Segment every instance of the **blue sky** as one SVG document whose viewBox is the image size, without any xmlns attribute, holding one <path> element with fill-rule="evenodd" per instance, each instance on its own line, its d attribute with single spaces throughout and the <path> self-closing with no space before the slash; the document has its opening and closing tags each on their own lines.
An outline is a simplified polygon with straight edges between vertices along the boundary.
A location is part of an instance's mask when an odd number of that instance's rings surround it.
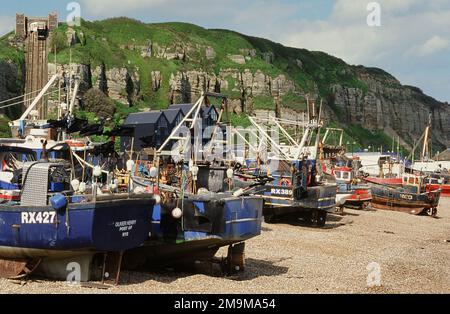
<svg viewBox="0 0 450 314">
<path fill-rule="evenodd" d="M 381 27 L 368 27 L 366 20 L 368 13 L 367 4 L 373 1 L 359 0 L 183 0 L 78 0 L 82 9 L 82 18 L 90 20 L 119 16 L 128 16 L 147 22 L 180 21 L 194 23 L 207 28 L 225 28 L 256 36 L 267 38 L 285 45 L 323 51 L 341 58 L 351 64 L 360 64 L 382 68 L 394 75 L 404 84 L 415 85 L 438 100 L 450 102 L 450 0 L 377 0 L 381 8 Z M 23 0 L 2 4 L 0 15 L 0 35 L 11 30 L 16 12 L 23 12 L 28 15 L 44 15 L 53 10 L 59 11 L 60 19 L 64 20 L 67 14 L 66 5 L 72 1 L 62 0 L 45 0 L 41 1 Z"/>
</svg>

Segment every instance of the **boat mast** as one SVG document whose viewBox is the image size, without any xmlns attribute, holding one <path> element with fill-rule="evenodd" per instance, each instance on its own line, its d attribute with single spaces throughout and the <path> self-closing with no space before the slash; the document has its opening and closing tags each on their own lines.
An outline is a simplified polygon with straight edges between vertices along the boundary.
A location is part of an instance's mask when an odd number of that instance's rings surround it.
<svg viewBox="0 0 450 314">
<path fill-rule="evenodd" d="M 429 158 L 429 133 L 431 125 L 431 112 L 429 115 L 429 120 L 427 126 L 425 130 L 424 140 L 423 144 L 421 160 L 423 162 L 426 156 L 428 160 Z"/>
</svg>

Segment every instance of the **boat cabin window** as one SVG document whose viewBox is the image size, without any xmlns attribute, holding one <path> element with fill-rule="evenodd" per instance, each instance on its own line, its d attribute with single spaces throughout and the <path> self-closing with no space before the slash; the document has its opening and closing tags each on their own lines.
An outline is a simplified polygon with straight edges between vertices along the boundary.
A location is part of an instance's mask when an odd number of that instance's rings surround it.
<svg viewBox="0 0 450 314">
<path fill-rule="evenodd" d="M 408 183 L 414 185 L 414 178 L 412 177 L 410 177 L 408 181 Z"/>
<path fill-rule="evenodd" d="M 336 171 L 335 173 L 335 177 L 338 179 L 342 178 L 341 177 L 341 172 L 340 171 Z"/>
<path fill-rule="evenodd" d="M 343 176 L 343 179 L 349 179 L 350 175 L 349 172 L 342 172 Z"/>
</svg>

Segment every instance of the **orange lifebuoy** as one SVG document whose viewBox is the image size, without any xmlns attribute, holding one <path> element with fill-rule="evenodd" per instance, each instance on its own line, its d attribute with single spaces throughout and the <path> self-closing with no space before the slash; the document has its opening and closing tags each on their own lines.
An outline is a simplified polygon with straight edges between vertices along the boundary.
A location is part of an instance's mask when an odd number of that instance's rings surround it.
<svg viewBox="0 0 450 314">
<path fill-rule="evenodd" d="M 290 179 L 288 178 L 284 178 L 280 180 L 280 185 L 282 186 L 291 187 L 292 183 Z"/>
</svg>

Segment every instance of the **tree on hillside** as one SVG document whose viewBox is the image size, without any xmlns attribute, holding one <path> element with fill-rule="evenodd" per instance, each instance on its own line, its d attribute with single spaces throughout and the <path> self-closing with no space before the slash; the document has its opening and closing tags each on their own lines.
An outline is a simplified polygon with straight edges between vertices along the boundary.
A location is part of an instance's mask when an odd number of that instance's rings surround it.
<svg viewBox="0 0 450 314">
<path fill-rule="evenodd" d="M 10 119 L 8 119 L 0 113 L 0 137 L 3 138 L 9 138 L 11 135 L 10 128 L 8 124 L 9 120 Z"/>
<path fill-rule="evenodd" d="M 116 110 L 114 105 L 111 99 L 106 96 L 103 92 L 96 88 L 90 88 L 85 94 L 83 98 L 83 105 L 85 110 L 96 114 L 98 117 L 107 119 L 108 118 L 112 118 Z"/>
</svg>

